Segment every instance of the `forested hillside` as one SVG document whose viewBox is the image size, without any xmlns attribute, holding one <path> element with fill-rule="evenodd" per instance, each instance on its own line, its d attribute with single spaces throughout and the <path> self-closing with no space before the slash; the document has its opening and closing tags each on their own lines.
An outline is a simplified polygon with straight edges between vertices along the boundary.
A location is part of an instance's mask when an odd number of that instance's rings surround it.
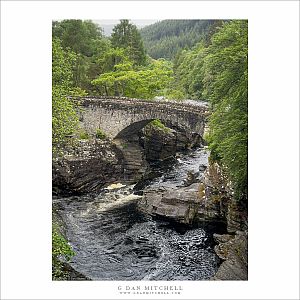
<svg viewBox="0 0 300 300">
<path fill-rule="evenodd" d="M 216 24 L 220 24 L 221 20 L 164 20 L 145 27 L 140 30 L 144 45 L 148 54 L 152 57 L 156 59 L 160 58 L 173 59 L 178 51 L 185 49 L 189 49 L 201 40 L 209 41 L 211 35 Z"/>
</svg>

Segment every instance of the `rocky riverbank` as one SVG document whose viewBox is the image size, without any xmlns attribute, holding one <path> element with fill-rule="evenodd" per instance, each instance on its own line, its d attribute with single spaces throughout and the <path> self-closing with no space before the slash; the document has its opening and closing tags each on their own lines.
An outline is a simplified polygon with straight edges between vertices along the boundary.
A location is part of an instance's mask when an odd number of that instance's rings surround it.
<svg viewBox="0 0 300 300">
<path fill-rule="evenodd" d="M 114 144 L 107 140 L 93 139 L 88 139 L 84 140 L 76 140 L 73 144 L 71 143 L 63 149 L 60 155 L 53 159 L 52 164 L 52 177 L 53 193 L 57 195 L 76 195 L 90 193 L 97 193 L 107 184 L 115 182 L 119 180 L 123 174 L 123 154 Z"/>
<path fill-rule="evenodd" d="M 159 126 L 153 124 L 149 124 L 137 135 L 133 135 L 125 139 L 115 139 L 115 140 L 91 138 L 85 139 L 73 139 L 68 145 L 61 149 L 60 154 L 53 158 L 52 165 L 52 173 L 53 193 L 56 195 L 77 195 L 89 193 L 98 193 L 105 185 L 119 181 L 130 183 L 135 183 L 142 179 L 144 175 L 148 176 L 151 171 L 151 165 L 160 164 L 175 157 L 177 152 L 199 144 L 201 140 L 199 136 L 189 137 L 179 130 L 171 129 L 160 123 Z"/>
<path fill-rule="evenodd" d="M 211 224 L 219 224 L 226 227 L 227 234 L 223 235 L 215 234 L 214 237 L 216 243 L 215 250 L 217 254 L 223 261 L 217 273 L 212 279 L 215 280 L 247 280 L 248 260 L 247 256 L 248 252 L 247 231 L 248 222 L 247 217 L 247 204 L 236 201 L 233 196 L 233 192 L 228 179 L 223 173 L 219 165 L 215 162 L 210 162 L 206 161 L 199 164 L 199 172 L 190 172 L 185 173 L 186 180 L 181 181 L 175 188 L 162 178 L 160 184 L 144 189 L 143 197 L 139 204 L 139 209 L 143 212 L 155 216 L 169 219 L 176 222 L 189 225 L 194 223 Z"/>
<path fill-rule="evenodd" d="M 178 151 L 202 144 L 202 140 L 198 138 L 193 139 L 173 129 L 160 126 L 149 125 L 138 135 L 133 136 L 126 140 L 117 140 L 113 141 L 97 139 L 77 140 L 65 147 L 60 155 L 53 159 L 53 193 L 60 196 L 79 195 L 94 193 L 98 193 L 109 184 L 119 182 L 132 184 L 138 182 L 142 197 L 138 203 L 138 209 L 144 214 L 168 219 L 177 223 L 191 226 L 196 223 L 216 223 L 227 227 L 228 234 L 213 236 L 217 244 L 214 251 L 223 261 L 218 271 L 211 280 L 247 280 L 247 206 L 234 200 L 230 183 L 217 163 L 212 162 L 208 163 L 208 151 L 204 149 L 190 152 L 194 153 L 186 162 L 182 161 Z M 160 166 L 171 159 L 178 162 L 174 172 L 170 169 L 164 170 L 161 177 L 155 179 L 157 175 L 153 168 Z M 148 180 L 153 183 L 144 189 L 143 182 Z M 70 270 L 70 277 L 75 276 Z"/>
<path fill-rule="evenodd" d="M 204 173 L 200 185 L 200 202 L 197 216 L 199 220 L 207 221 L 212 220 L 223 222 L 226 224 L 228 234 L 222 235 L 214 234 L 214 239 L 219 244 L 214 247 L 216 253 L 223 261 L 217 272 L 212 280 L 248 280 L 248 223 L 247 204 L 236 201 L 233 196 L 234 195 L 229 182 L 219 165 L 215 162 L 210 162 L 208 167 Z"/>
<path fill-rule="evenodd" d="M 245 231 L 236 231 L 234 235 L 227 235 L 229 234 L 222 235 L 214 234 L 214 238 L 218 245 L 216 245 L 214 249 L 217 254 L 223 261 L 219 268 L 217 272 L 211 279 L 214 280 L 248 280 L 248 234 L 247 230 Z"/>
</svg>

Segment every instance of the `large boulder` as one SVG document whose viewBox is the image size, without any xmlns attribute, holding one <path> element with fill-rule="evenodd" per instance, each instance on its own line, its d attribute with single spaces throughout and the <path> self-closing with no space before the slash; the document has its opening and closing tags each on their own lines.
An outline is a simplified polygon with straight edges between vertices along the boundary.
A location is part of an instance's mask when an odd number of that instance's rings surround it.
<svg viewBox="0 0 300 300">
<path fill-rule="evenodd" d="M 153 216 L 157 216 L 170 219 L 176 222 L 187 224 L 191 224 L 195 218 L 198 209 L 199 201 L 198 188 L 198 184 L 193 184 L 187 187 L 181 187 L 175 190 L 171 189 L 169 190 L 163 189 L 159 191 L 157 190 L 151 190 L 145 191 L 143 197 L 138 206 L 141 211 L 145 213 L 149 214 Z"/>
<path fill-rule="evenodd" d="M 144 151 L 146 160 L 150 162 L 167 159 L 173 156 L 175 156 L 176 152 L 176 132 L 168 127 L 159 127 L 149 124 L 142 130 L 142 143 L 145 150 Z"/>
<path fill-rule="evenodd" d="M 112 183 L 118 181 L 123 172 L 123 160 L 122 153 L 111 142 L 101 140 L 93 139 L 91 140 L 82 140 L 76 141 L 76 144 L 65 147 L 60 155 L 54 158 L 52 164 L 52 177 L 53 193 L 60 195 L 81 194 L 93 192 L 99 192 L 102 187 L 107 183 Z"/>
</svg>

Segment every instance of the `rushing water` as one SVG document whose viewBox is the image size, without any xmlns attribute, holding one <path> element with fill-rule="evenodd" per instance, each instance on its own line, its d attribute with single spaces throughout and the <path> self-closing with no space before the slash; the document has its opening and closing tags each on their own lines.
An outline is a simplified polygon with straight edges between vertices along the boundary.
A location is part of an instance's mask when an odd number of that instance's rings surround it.
<svg viewBox="0 0 300 300">
<path fill-rule="evenodd" d="M 164 220 L 159 220 L 143 214 L 137 210 L 137 201 L 140 196 L 133 194 L 133 186 L 125 186 L 115 190 L 103 190 L 99 195 L 77 196 L 53 200 L 65 225 L 65 233 L 76 254 L 72 259 L 71 263 L 72 267 L 92 280 L 200 280 L 209 279 L 216 271 L 220 262 L 213 250 L 212 230 L 198 226 L 190 228 Z M 177 158 L 176 164 L 161 171 L 161 176 L 147 183 L 143 188 L 159 189 L 165 187 L 176 187 L 185 184 L 184 180 L 188 171 L 198 172 L 199 164 L 207 164 L 207 153 L 203 150 L 197 150 Z M 197 176 L 201 176 L 201 171 Z"/>
</svg>

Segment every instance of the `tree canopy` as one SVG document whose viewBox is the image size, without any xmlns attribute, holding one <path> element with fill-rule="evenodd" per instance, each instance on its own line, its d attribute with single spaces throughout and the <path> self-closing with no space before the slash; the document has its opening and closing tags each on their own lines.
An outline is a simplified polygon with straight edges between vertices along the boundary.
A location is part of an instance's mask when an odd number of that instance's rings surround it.
<svg viewBox="0 0 300 300">
<path fill-rule="evenodd" d="M 64 144 L 66 136 L 73 133 L 77 126 L 78 118 L 73 103 L 66 97 L 74 95 L 82 95 L 85 93 L 78 88 L 75 88 L 73 84 L 73 74 L 72 69 L 76 62 L 76 54 L 71 51 L 65 51 L 62 47 L 58 39 L 53 39 L 52 46 L 52 136 L 53 150 L 58 150 L 58 148 Z"/>
<path fill-rule="evenodd" d="M 156 59 L 161 58 L 170 59 L 174 59 L 174 58 L 178 52 L 189 49 L 202 40 L 208 42 L 211 34 L 216 23 L 220 22 L 220 20 L 164 20 L 145 27 L 141 29 L 141 35 L 143 39 L 146 50 L 150 56 Z"/>
<path fill-rule="evenodd" d="M 146 56 L 144 47 L 142 39 L 140 33 L 135 25 L 130 23 L 129 20 L 124 19 L 120 21 L 120 23 L 114 27 L 111 37 L 112 46 L 115 48 L 121 48 L 128 49 L 129 58 L 137 65 L 141 65 L 145 64 L 146 60 Z"/>
<path fill-rule="evenodd" d="M 247 150 L 248 140 L 248 26 L 247 21 L 241 20 L 230 22 L 224 25 L 218 32 L 213 35 L 211 43 L 207 50 L 208 52 L 204 60 L 204 76 L 203 81 L 205 88 L 205 96 L 210 100 L 212 112 L 209 123 L 210 131 L 209 135 L 210 147 L 213 157 L 221 161 L 227 170 L 234 187 L 237 199 L 242 199 L 247 198 L 248 176 Z"/>
<path fill-rule="evenodd" d="M 172 69 L 170 64 L 164 60 L 160 60 L 154 61 L 146 67 L 134 68 L 133 64 L 130 60 L 122 59 L 124 60 L 114 66 L 114 71 L 101 74 L 98 78 L 92 81 L 93 84 L 104 91 L 108 95 L 120 95 L 138 98 L 151 99 L 155 96 L 163 93 L 164 89 L 168 86 L 172 79 Z"/>
</svg>

